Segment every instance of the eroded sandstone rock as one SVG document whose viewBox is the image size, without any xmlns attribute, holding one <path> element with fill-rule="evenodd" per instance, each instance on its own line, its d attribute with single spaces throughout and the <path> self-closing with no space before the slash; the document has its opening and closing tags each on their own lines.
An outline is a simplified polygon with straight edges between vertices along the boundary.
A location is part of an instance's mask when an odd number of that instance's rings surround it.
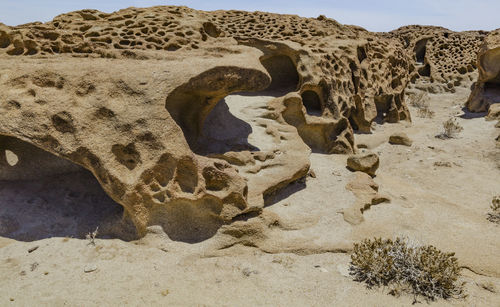
<svg viewBox="0 0 500 307">
<path fill-rule="evenodd" d="M 410 146 L 412 145 L 412 141 L 405 133 L 401 132 L 397 133 L 395 133 L 390 136 L 389 139 L 389 143 L 395 145 L 399 145 Z"/>
<path fill-rule="evenodd" d="M 486 115 L 486 120 L 500 120 L 500 103 L 498 104 L 493 104 L 489 106 L 487 117 Z"/>
<path fill-rule="evenodd" d="M 231 11 L 204 12 L 182 7 L 165 6 L 146 9 L 130 8 L 109 14 L 93 10 L 84 10 L 61 15 L 46 23 L 33 23 L 16 27 L 0 26 L 0 134 L 33 144 L 46 151 L 89 169 L 109 195 L 121 204 L 142 235 L 149 225 L 161 224 L 172 239 L 194 241 L 209 237 L 222 225 L 240 216 L 263 208 L 267 196 L 307 174 L 309 150 L 327 153 L 352 153 L 354 149 L 354 130 L 369 132 L 374 120 L 393 122 L 411 119 L 404 100 L 405 88 L 410 79 L 411 59 L 398 39 L 352 26 L 345 26 L 325 17 L 316 19 L 270 13 Z M 204 126 L 221 108 L 221 100 L 233 93 L 261 91 L 276 98 L 259 106 L 261 111 L 252 122 L 253 127 L 261 127 L 270 139 L 268 149 L 253 148 L 239 144 L 215 143 Z M 374 173 L 372 164 L 367 171 Z"/>
<path fill-rule="evenodd" d="M 375 173 L 379 166 L 379 158 L 377 154 L 367 151 L 360 152 L 362 153 L 349 156 L 347 160 L 347 166 L 350 170 L 362 172 L 367 174 L 373 177 Z"/>
<path fill-rule="evenodd" d="M 404 26 L 389 33 L 400 40 L 412 59 L 410 71 L 411 87 L 432 93 L 447 92 L 454 92 L 456 86 L 464 86 L 468 87 L 476 77 L 477 72 L 476 58 L 484 39 L 488 33 L 484 31 L 475 31 L 455 32 L 442 27 L 428 26 L 413 25 L 409 26 Z"/>
<path fill-rule="evenodd" d="M 477 56 L 477 62 L 479 74 L 477 81 L 473 86 L 471 95 L 466 103 L 466 107 L 473 112 L 486 112 L 492 104 L 500 103 L 500 29 L 497 30 L 490 32 L 486 38 Z"/>
</svg>

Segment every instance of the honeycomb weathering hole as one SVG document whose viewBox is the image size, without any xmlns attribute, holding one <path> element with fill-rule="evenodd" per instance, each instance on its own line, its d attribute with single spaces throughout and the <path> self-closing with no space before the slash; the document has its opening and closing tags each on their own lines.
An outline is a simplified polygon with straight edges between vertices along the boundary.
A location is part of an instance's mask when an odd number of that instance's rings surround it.
<svg viewBox="0 0 500 307">
<path fill-rule="evenodd" d="M 107 195 L 93 175 L 87 170 L 80 166 L 42 150 L 30 144 L 13 137 L 0 136 L 0 153 L 5 156 L 0 158 L 0 236 L 23 241 L 31 241 L 54 237 L 66 237 L 85 238 L 85 235 L 99 227 L 98 238 L 117 238 L 125 240 L 137 239 L 134 225 L 123 218 L 124 209 Z M 12 154 L 17 157 L 17 163 L 11 163 L 13 158 Z"/>
<path fill-rule="evenodd" d="M 322 109 L 321 102 L 320 98 L 316 92 L 309 90 L 302 92 L 302 98 L 303 104 L 306 110 L 307 114 L 314 116 L 321 116 L 322 113 Z"/>
<path fill-rule="evenodd" d="M 422 39 L 416 43 L 414 49 L 416 62 L 418 63 L 422 63 L 423 64 L 425 60 L 426 51 L 428 39 Z"/>
<path fill-rule="evenodd" d="M 263 65 L 271 76 L 272 80 L 270 85 L 267 89 L 267 91 L 277 91 L 285 93 L 295 91 L 298 86 L 299 80 L 299 76 L 295 65 L 291 58 L 285 55 L 274 55 L 261 60 L 262 65 Z"/>
</svg>

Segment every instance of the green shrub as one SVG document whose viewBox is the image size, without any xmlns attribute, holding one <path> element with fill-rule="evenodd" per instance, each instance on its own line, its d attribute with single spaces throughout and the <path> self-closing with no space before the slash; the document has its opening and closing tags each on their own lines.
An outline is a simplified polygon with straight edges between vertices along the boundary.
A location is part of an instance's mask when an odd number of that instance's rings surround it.
<svg viewBox="0 0 500 307">
<path fill-rule="evenodd" d="M 351 258 L 350 273 L 356 281 L 364 282 L 369 287 L 388 286 L 390 294 L 397 295 L 406 292 L 414 295 L 414 303 L 420 295 L 427 300 L 434 300 L 438 298 L 459 298 L 466 297 L 463 293 L 463 283 L 459 283 L 460 267 L 453 253 L 445 253 L 432 246 L 420 246 L 410 243 L 398 237 L 395 241 L 376 238 L 372 240 L 367 239 L 355 245 Z"/>
</svg>

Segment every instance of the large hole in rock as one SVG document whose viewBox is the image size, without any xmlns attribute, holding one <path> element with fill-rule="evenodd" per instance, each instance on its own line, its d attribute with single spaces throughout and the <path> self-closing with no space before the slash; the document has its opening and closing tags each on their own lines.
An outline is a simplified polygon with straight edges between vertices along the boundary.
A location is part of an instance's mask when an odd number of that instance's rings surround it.
<svg viewBox="0 0 500 307">
<path fill-rule="evenodd" d="M 381 95 L 379 96 L 375 96 L 374 99 L 377 111 L 377 116 L 375 120 L 377 123 L 382 124 L 388 115 L 394 96 L 392 95 Z"/>
<path fill-rule="evenodd" d="M 431 69 L 429 64 L 426 64 L 426 65 L 418 69 L 418 72 L 420 76 L 425 77 L 430 77 L 431 73 Z"/>
<path fill-rule="evenodd" d="M 261 62 L 271 76 L 272 80 L 271 84 L 267 89 L 267 91 L 272 92 L 284 94 L 294 91 L 297 89 L 299 81 L 299 76 L 295 65 L 291 58 L 285 55 L 275 55 L 265 58 L 261 59 Z"/>
<path fill-rule="evenodd" d="M 194 148 L 192 148 L 194 152 L 201 155 L 220 154 L 231 151 L 259 151 L 259 148 L 249 143 L 248 137 L 253 131 L 252 127 L 241 114 L 245 107 L 252 107 L 248 100 L 252 100 L 252 96 L 238 95 L 230 95 L 218 102 L 217 104 L 204 121 L 202 130 L 202 134 Z"/>
<path fill-rule="evenodd" d="M 261 125 L 255 124 L 256 119 L 262 116 L 267 108 L 267 102 L 272 99 L 297 90 L 299 82 L 299 76 L 295 64 L 289 56 L 283 55 L 272 55 L 260 60 L 272 78 L 271 83 L 264 91 L 256 92 L 242 92 L 230 95 L 219 101 L 206 117 L 201 130 L 201 134 L 197 139 L 196 143 L 191 142 L 191 147 L 194 152 L 201 155 L 220 154 L 231 152 L 272 150 L 273 140 Z M 311 115 L 321 115 L 321 103 L 317 94 L 311 91 L 306 91 L 304 96 L 306 108 Z"/>
<path fill-rule="evenodd" d="M 307 114 L 314 116 L 321 116 L 322 114 L 322 109 L 321 102 L 320 98 L 316 92 L 311 90 L 306 90 L 301 94 L 303 104 L 306 110 Z"/>
<path fill-rule="evenodd" d="M 78 165 L 49 153 L 37 147 L 13 137 L 5 136 L 0 136 L 0 236 L 23 241 L 31 241 L 54 237 L 66 237 L 85 238 L 85 235 L 99 227 L 98 238 L 119 238 L 125 240 L 132 240 L 137 238 L 135 228 L 132 223 L 123 218 L 124 209 L 106 194 L 91 172 Z"/>
<path fill-rule="evenodd" d="M 414 50 L 416 62 L 422 64 L 424 63 L 426 54 L 426 48 L 428 40 L 429 39 L 422 39 L 415 44 Z"/>
</svg>

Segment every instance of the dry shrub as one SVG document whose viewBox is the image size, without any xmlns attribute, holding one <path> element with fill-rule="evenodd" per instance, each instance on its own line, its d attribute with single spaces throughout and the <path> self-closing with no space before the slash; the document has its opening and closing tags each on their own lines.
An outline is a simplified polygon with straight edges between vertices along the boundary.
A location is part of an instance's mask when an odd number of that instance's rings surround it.
<svg viewBox="0 0 500 307">
<path fill-rule="evenodd" d="M 430 109 L 429 106 L 426 107 L 418 109 L 417 115 L 422 118 L 433 118 L 435 114 L 435 112 Z"/>
<path fill-rule="evenodd" d="M 395 240 L 372 239 L 366 239 L 360 243 L 354 245 L 354 251 L 351 257 L 350 273 L 356 281 L 365 282 L 369 288 L 373 287 L 386 286 L 390 289 L 389 294 L 398 295 L 402 293 L 409 293 L 414 295 L 414 304 L 419 296 L 430 302 L 438 298 L 464 298 L 463 287 L 464 283 L 459 283 L 460 269 L 458 262 L 453 253 L 445 253 L 432 246 L 421 246 L 399 238 Z"/>
<path fill-rule="evenodd" d="M 429 98 L 428 93 L 426 92 L 420 92 L 416 93 L 410 93 L 408 97 L 409 99 L 409 104 L 414 107 L 417 108 L 417 115 L 422 118 L 433 118 L 435 113 L 435 112 L 430 109 Z"/>
<path fill-rule="evenodd" d="M 455 118 L 450 118 L 450 119 L 444 122 L 443 124 L 444 132 L 441 134 L 437 136 L 440 138 L 453 138 L 457 136 L 462 130 L 463 132 L 463 128 L 458 122 Z"/>
<path fill-rule="evenodd" d="M 492 199 L 492 204 L 490 208 L 491 208 L 492 212 L 488 213 L 488 215 L 487 219 L 491 222 L 495 223 L 500 224 L 500 196 L 497 196 Z"/>
<path fill-rule="evenodd" d="M 99 227 L 97 227 L 94 232 L 90 232 L 86 235 L 86 239 L 89 241 L 88 245 L 92 245 L 95 246 L 95 240 L 98 234 L 98 231 Z"/>
</svg>

